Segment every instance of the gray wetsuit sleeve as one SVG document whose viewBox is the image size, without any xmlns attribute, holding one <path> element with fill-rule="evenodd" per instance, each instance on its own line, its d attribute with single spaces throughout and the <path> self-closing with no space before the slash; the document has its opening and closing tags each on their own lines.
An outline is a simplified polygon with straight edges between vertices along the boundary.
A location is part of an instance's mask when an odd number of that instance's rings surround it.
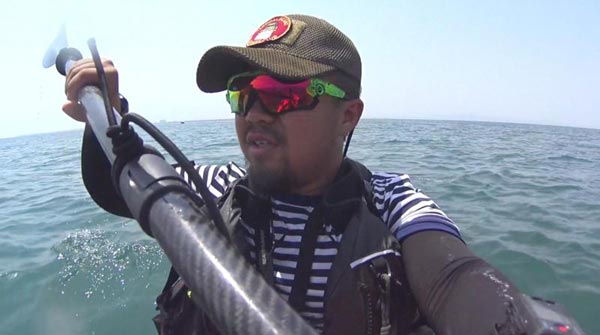
<svg viewBox="0 0 600 335">
<path fill-rule="evenodd" d="M 438 334 L 496 334 L 499 329 L 511 329 L 515 310 L 523 310 L 520 292 L 504 275 L 476 255 L 456 236 L 440 231 L 423 231 L 407 237 L 402 243 L 402 248 L 408 282 L 420 311 L 425 317 L 431 328 Z"/>
<path fill-rule="evenodd" d="M 98 206 L 111 213 L 117 215 L 131 218 L 132 216 L 124 201 L 113 186 L 111 175 L 111 166 L 92 130 L 87 124 L 83 136 L 81 162 L 82 178 L 87 191 Z"/>
</svg>

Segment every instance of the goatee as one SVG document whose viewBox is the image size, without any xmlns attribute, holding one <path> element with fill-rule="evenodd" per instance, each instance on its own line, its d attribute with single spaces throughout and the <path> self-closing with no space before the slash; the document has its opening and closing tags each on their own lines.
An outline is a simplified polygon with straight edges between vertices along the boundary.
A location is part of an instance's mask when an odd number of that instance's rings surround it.
<svg viewBox="0 0 600 335">
<path fill-rule="evenodd" d="M 283 165 L 280 169 L 270 169 L 259 163 L 250 164 L 247 160 L 246 164 L 249 186 L 251 190 L 258 194 L 267 196 L 278 193 L 288 193 L 291 188 L 291 179 L 289 176 L 289 169 L 287 165 Z"/>
</svg>

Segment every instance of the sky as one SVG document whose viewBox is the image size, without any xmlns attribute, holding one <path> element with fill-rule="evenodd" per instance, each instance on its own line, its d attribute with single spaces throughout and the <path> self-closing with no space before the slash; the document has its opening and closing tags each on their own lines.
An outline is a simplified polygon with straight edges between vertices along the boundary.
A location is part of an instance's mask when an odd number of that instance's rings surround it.
<svg viewBox="0 0 600 335">
<path fill-rule="evenodd" d="M 43 55 L 62 24 L 66 24 L 68 43 L 89 57 L 86 40 L 95 37 L 101 56 L 114 60 L 120 76 L 120 90 L 129 100 L 131 110 L 153 121 L 174 121 L 231 118 L 223 93 L 207 94 L 200 92 L 195 83 L 196 67 L 203 52 L 216 45 L 244 45 L 259 26 L 273 16 L 297 13 L 314 15 L 325 19 L 336 26 L 352 39 L 361 55 L 363 66 L 363 98 L 365 105 L 364 118 L 465 120 L 528 123 L 594 128 L 600 128 L 600 1 L 555 0 L 537 1 L 377 1 L 336 0 L 320 1 L 210 1 L 106 0 L 102 1 L 70 0 L 41 1 L 21 0 L 3 0 L 0 4 L 0 93 L 3 101 L 0 138 L 81 128 L 79 124 L 60 112 L 64 97 L 64 79 L 55 70 L 42 68 Z"/>
</svg>

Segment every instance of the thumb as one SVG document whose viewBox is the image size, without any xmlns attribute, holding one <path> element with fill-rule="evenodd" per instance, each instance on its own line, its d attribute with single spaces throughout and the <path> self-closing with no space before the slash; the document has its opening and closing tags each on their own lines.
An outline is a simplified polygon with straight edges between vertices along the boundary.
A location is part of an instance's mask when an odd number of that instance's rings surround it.
<svg viewBox="0 0 600 335">
<path fill-rule="evenodd" d="M 85 122 L 86 120 L 85 114 L 81 105 L 75 102 L 71 101 L 68 101 L 63 104 L 62 109 L 64 113 L 76 121 Z"/>
</svg>

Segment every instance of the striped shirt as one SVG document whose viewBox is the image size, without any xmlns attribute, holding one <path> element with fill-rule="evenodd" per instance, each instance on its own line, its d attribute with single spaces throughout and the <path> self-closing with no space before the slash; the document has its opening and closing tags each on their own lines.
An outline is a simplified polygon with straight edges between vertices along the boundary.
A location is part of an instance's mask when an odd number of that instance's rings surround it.
<svg viewBox="0 0 600 335">
<path fill-rule="evenodd" d="M 427 230 L 441 230 L 460 237 L 459 229 L 432 200 L 412 185 L 408 176 L 404 174 L 373 173 L 371 180 L 373 191 L 373 201 L 380 217 L 396 238 L 400 240 L 415 232 Z M 309 216 L 319 201 L 319 197 L 295 195 L 280 195 L 272 197 L 272 222 L 273 248 L 272 254 L 275 289 L 287 300 L 291 292 L 299 251 L 302 233 Z M 318 237 L 306 299 L 306 307 L 302 313 L 303 317 L 319 330 L 323 330 L 324 314 L 324 296 L 328 277 L 343 234 L 335 232 L 332 226 L 325 222 L 325 228 Z M 233 162 L 223 166 L 196 166 L 197 170 L 207 184 L 210 193 L 215 197 L 220 197 L 232 182 L 245 175 L 246 171 Z M 255 230 L 249 225 L 244 224 L 245 238 L 249 245 L 255 247 L 254 238 Z M 251 259 L 256 261 L 256 252 L 251 252 Z M 184 172 L 180 172 L 189 183 L 189 178 Z"/>
</svg>

